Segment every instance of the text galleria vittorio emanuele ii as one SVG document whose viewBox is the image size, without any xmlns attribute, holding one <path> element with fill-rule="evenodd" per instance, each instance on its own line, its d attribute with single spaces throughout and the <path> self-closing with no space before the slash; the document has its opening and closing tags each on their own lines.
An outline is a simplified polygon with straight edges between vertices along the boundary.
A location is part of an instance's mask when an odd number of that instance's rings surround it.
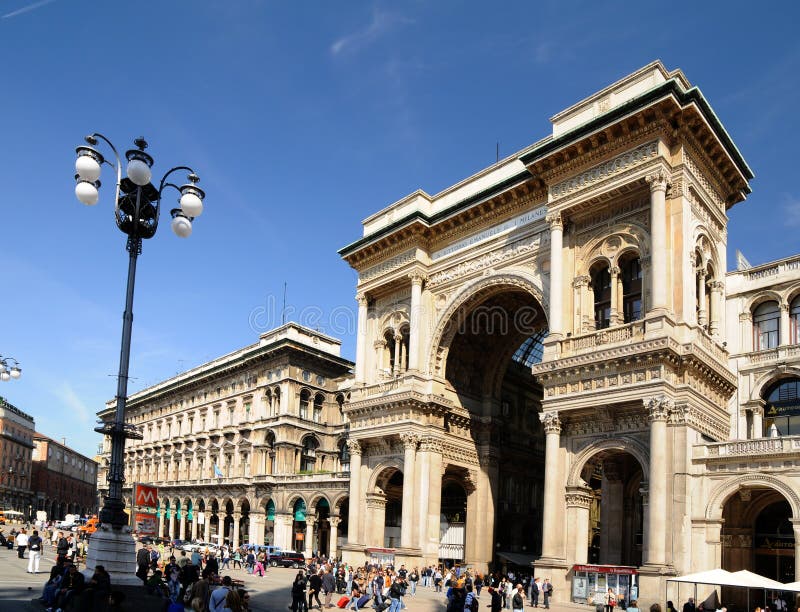
<svg viewBox="0 0 800 612">
<path fill-rule="evenodd" d="M 669 577 L 710 569 L 749 570 L 785 582 L 800 579 L 795 561 L 800 532 L 800 256 L 751 267 L 744 258 L 727 265 L 727 209 L 745 204 L 753 174 L 708 101 L 683 73 L 654 62 L 552 117 L 552 134 L 434 196 L 417 190 L 364 220 L 362 235 L 339 253 L 358 274 L 356 362 L 341 357 L 339 340 L 292 322 L 263 334 L 252 344 L 130 396 L 127 418 L 143 435 L 126 446 L 126 481 L 158 485 L 158 532 L 178 538 L 260 543 L 362 563 L 369 560 L 413 567 L 445 562 L 483 570 L 511 566 L 550 579 L 563 600 L 589 601 L 600 584 L 639 594 L 641 603 L 663 598 Z M 113 420 L 113 401 L 99 415 Z"/>
</svg>

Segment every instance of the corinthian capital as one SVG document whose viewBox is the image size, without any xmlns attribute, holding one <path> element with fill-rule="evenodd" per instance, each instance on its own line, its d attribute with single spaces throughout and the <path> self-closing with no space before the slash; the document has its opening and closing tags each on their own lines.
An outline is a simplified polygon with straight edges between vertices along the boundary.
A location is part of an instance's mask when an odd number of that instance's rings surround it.
<svg viewBox="0 0 800 612">
<path fill-rule="evenodd" d="M 352 439 L 348 439 L 346 443 L 349 451 L 351 455 L 361 455 L 363 450 L 361 445 L 359 441 Z"/>
<path fill-rule="evenodd" d="M 356 294 L 356 300 L 359 306 L 367 306 L 368 304 L 368 299 L 365 293 L 361 292 L 360 292 Z"/>
<path fill-rule="evenodd" d="M 399 436 L 404 448 L 409 449 L 416 450 L 417 446 L 419 442 L 419 436 L 415 434 L 411 433 L 403 433 Z"/>
<path fill-rule="evenodd" d="M 540 421 L 542 422 L 545 433 L 553 433 L 560 434 L 562 428 L 560 419 L 557 412 L 544 412 L 539 414 Z"/>
<path fill-rule="evenodd" d="M 410 280 L 412 285 L 422 285 L 427 279 L 427 275 L 419 271 L 415 271 L 409 272 L 408 277 Z"/>
<path fill-rule="evenodd" d="M 663 395 L 649 397 L 643 400 L 645 408 L 648 413 L 648 417 L 651 422 L 660 421 L 667 421 L 672 404 L 672 400 Z"/>
<path fill-rule="evenodd" d="M 560 212 L 553 212 L 546 215 L 546 222 L 550 225 L 551 229 L 563 229 L 563 220 Z"/>
<path fill-rule="evenodd" d="M 649 184 L 651 192 L 661 191 L 665 192 L 669 183 L 667 174 L 660 168 L 658 171 L 646 176 L 646 182 Z"/>
</svg>

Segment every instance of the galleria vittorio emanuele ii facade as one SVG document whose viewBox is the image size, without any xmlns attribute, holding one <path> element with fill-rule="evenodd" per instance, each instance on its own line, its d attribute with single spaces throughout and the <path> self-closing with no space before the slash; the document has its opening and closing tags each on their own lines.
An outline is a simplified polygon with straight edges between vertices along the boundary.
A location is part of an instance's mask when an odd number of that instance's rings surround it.
<svg viewBox="0 0 800 612">
<path fill-rule="evenodd" d="M 127 443 L 127 481 L 159 484 L 162 530 L 174 537 L 222 537 L 325 553 L 359 564 L 372 557 L 414 566 L 446 560 L 482 570 L 501 564 L 535 567 L 537 576 L 550 577 L 561 597 L 584 601 L 602 584 L 628 592 L 634 584 L 643 602 L 662 598 L 668 577 L 715 568 L 748 569 L 785 582 L 800 579 L 794 560 L 800 539 L 800 256 L 750 267 L 744 258 L 727 274 L 727 209 L 744 203 L 753 174 L 706 99 L 681 73 L 654 62 L 552 117 L 552 134 L 433 197 L 419 190 L 365 219 L 362 236 L 339 253 L 357 272 L 358 331 L 355 365 L 340 357 L 338 341 L 293 323 L 263 335 L 258 343 L 131 396 L 128 420 L 143 430 L 144 439 Z M 99 416 L 113 418 L 113 402 Z"/>
</svg>

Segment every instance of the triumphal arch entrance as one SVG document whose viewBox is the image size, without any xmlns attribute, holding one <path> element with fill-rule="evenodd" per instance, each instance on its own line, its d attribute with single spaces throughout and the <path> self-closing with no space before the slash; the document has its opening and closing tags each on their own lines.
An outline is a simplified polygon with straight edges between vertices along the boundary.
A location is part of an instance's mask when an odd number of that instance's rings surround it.
<svg viewBox="0 0 800 612">
<path fill-rule="evenodd" d="M 364 220 L 362 237 L 340 251 L 358 274 L 358 328 L 355 382 L 345 412 L 350 423 L 351 474 L 348 539 L 344 559 L 360 563 L 376 549 L 409 567 L 448 559 L 485 571 L 491 564 L 536 562 L 536 572 L 567 594 L 574 564 L 617 564 L 637 567 L 643 589 L 660 585 L 663 577 L 689 566 L 692 532 L 688 516 L 690 446 L 701 440 L 726 440 L 731 425 L 726 403 L 736 388 L 721 335 L 725 327 L 722 289 L 726 263 L 726 210 L 748 194 L 751 172 L 705 99 L 681 74 L 655 62 L 554 116 L 550 136 L 432 197 L 419 190 Z"/>
</svg>

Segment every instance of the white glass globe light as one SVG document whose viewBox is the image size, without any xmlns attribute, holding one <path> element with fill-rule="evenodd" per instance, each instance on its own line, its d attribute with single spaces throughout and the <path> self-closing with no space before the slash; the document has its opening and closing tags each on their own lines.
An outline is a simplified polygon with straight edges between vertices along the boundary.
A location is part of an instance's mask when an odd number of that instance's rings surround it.
<svg viewBox="0 0 800 612">
<path fill-rule="evenodd" d="M 92 206 L 96 204 L 99 198 L 99 194 L 97 189 L 94 184 L 86 181 L 81 181 L 76 184 L 75 193 L 78 200 L 88 206 Z"/>
<path fill-rule="evenodd" d="M 81 155 L 76 159 L 75 166 L 75 170 L 83 181 L 94 182 L 98 180 L 101 173 L 101 166 L 95 159 L 87 155 Z"/>
<path fill-rule="evenodd" d="M 187 192 L 182 195 L 180 199 L 180 205 L 184 214 L 189 217 L 195 218 L 201 215 L 203 211 L 203 203 L 200 197 L 198 197 L 195 193 Z"/>
<path fill-rule="evenodd" d="M 133 183 L 139 186 L 145 186 L 150 182 L 152 174 L 149 166 L 144 161 L 137 159 L 133 159 L 129 161 L 127 168 L 127 176 Z"/>
<path fill-rule="evenodd" d="M 10 376 L 15 379 L 16 379 L 20 378 L 21 374 L 21 369 L 15 367 L 13 368 L 12 368 L 10 372 Z"/>
<path fill-rule="evenodd" d="M 176 215 L 173 219 L 171 223 L 172 230 L 178 237 L 185 238 L 189 237 L 192 232 L 192 224 L 189 219 L 181 215 Z"/>
<path fill-rule="evenodd" d="M 7 371 L 3 371 L 5 372 L 0 373 L 0 380 L 4 381 L 8 381 L 10 379 L 10 375 Z"/>
</svg>

